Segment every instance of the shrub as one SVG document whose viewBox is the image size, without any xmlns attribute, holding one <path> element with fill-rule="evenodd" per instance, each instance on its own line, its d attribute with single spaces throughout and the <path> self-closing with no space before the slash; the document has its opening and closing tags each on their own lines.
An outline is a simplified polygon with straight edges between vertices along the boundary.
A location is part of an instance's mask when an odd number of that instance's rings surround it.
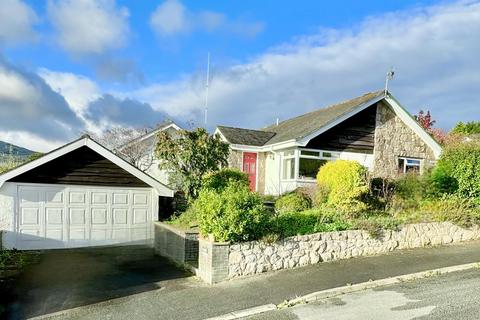
<svg viewBox="0 0 480 320">
<path fill-rule="evenodd" d="M 321 167 L 317 176 L 317 182 L 320 189 L 327 194 L 326 199 L 328 204 L 333 206 L 346 213 L 353 214 L 364 210 L 368 207 L 362 200 L 368 192 L 367 179 L 367 169 L 355 161 L 341 160 L 327 163 Z"/>
<path fill-rule="evenodd" d="M 351 223 L 344 219 L 330 208 L 326 207 L 323 207 L 319 209 L 312 209 L 301 212 L 289 212 L 279 215 L 271 220 L 271 234 L 276 234 L 282 237 L 287 237 L 291 236 L 309 234 L 319 232 L 326 232 L 347 230 L 351 228 Z"/>
<path fill-rule="evenodd" d="M 464 227 L 470 227 L 480 223 L 480 208 L 474 199 L 470 199 L 464 198 L 458 195 L 444 195 L 439 199 L 426 201 L 422 203 L 420 209 L 424 215 L 432 217 L 430 220 L 439 221 L 448 221 Z"/>
<path fill-rule="evenodd" d="M 306 195 L 296 192 L 292 192 L 284 195 L 277 199 L 275 203 L 275 208 L 278 213 L 296 212 L 300 212 L 306 210 L 310 208 L 312 204 L 310 199 Z"/>
<path fill-rule="evenodd" d="M 398 230 L 401 220 L 388 215 L 376 215 L 368 216 L 361 218 L 355 220 L 352 227 L 355 229 L 367 231 L 372 238 L 378 238 L 382 236 L 383 230 Z"/>
<path fill-rule="evenodd" d="M 272 221 L 273 227 L 273 233 L 278 234 L 283 237 L 287 237 L 291 236 L 308 234 L 315 232 L 315 226 L 318 220 L 318 213 L 313 211 L 306 211 L 304 212 L 289 212 L 282 214 L 278 216 Z"/>
<path fill-rule="evenodd" d="M 219 192 L 207 188 L 202 190 L 192 206 L 195 211 L 198 218 L 200 231 L 203 236 L 211 234 L 215 240 L 221 242 L 228 241 L 237 242 L 257 239 L 263 236 L 269 217 L 264 208 L 262 200 L 258 194 L 250 192 L 249 188 L 242 183 L 237 181 L 231 181 L 224 189 Z"/>
<path fill-rule="evenodd" d="M 453 185 L 453 179 L 456 183 L 456 193 L 468 197 L 480 197 L 480 142 L 476 141 L 473 141 L 468 143 L 466 142 L 450 145 L 445 148 L 438 163 L 438 166 L 445 176 L 450 177 L 449 185 Z"/>
<path fill-rule="evenodd" d="M 458 184 L 456 179 L 449 175 L 445 167 L 441 165 L 437 165 L 432 171 L 428 177 L 429 187 L 427 191 L 430 196 L 438 197 L 444 194 L 451 194 L 456 192 L 458 188 Z"/>
<path fill-rule="evenodd" d="M 461 122 L 457 123 L 455 127 L 452 129 L 452 133 L 459 134 L 467 134 L 465 135 L 474 134 L 480 134 L 480 121 L 473 121 L 465 123 Z"/>
<path fill-rule="evenodd" d="M 193 207 L 190 207 L 185 211 L 178 215 L 172 217 L 167 223 L 177 226 L 184 229 L 188 229 L 192 227 L 198 226 L 198 221 L 197 214 Z"/>
<path fill-rule="evenodd" d="M 426 184 L 423 176 L 416 173 L 408 173 L 403 176 L 397 179 L 395 184 L 396 184 L 395 190 L 397 195 L 404 199 L 411 199 L 418 200 L 423 198 Z"/>
<path fill-rule="evenodd" d="M 226 168 L 213 172 L 209 173 L 203 177 L 202 188 L 207 189 L 212 189 L 218 191 L 222 190 L 231 182 L 235 181 L 245 186 L 249 186 L 249 182 L 248 175 L 244 173 L 237 169 Z"/>
</svg>

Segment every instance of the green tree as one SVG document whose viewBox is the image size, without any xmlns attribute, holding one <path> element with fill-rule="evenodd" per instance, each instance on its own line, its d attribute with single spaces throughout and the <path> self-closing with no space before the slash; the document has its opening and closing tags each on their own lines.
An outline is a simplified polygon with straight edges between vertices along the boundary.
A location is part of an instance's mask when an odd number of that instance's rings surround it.
<svg viewBox="0 0 480 320">
<path fill-rule="evenodd" d="M 180 187 L 185 193 L 188 200 L 196 199 L 202 184 L 202 177 L 206 174 L 217 170 L 221 167 L 227 165 L 227 160 L 229 153 L 229 146 L 216 135 L 209 135 L 205 129 L 201 128 L 190 131 L 182 130 L 178 137 L 173 137 L 164 132 L 158 133 L 158 140 L 156 148 L 156 157 L 161 160 L 160 168 L 171 172 L 171 176 L 175 180 L 180 180 Z"/>
<path fill-rule="evenodd" d="M 471 121 L 466 123 L 462 122 L 458 122 L 454 128 L 452 129 L 452 133 L 468 135 L 473 134 L 480 134 L 480 121 Z"/>
</svg>

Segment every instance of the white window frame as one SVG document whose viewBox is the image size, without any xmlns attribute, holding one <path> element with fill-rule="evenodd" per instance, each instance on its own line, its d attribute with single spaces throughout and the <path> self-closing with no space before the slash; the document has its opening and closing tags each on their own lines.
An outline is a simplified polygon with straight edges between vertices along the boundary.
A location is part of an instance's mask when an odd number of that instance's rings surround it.
<svg viewBox="0 0 480 320">
<path fill-rule="evenodd" d="M 297 176 L 298 176 L 297 171 L 297 155 L 297 149 L 289 149 L 291 150 L 286 150 L 281 153 L 282 157 L 281 158 L 281 169 L 280 167 L 281 173 L 281 181 L 295 181 Z M 294 163 L 294 176 L 290 178 L 285 178 L 284 174 L 285 166 L 285 160 L 290 160 L 288 159 L 293 159 Z M 289 153 L 293 150 L 293 154 L 289 155 L 285 155 L 285 153 Z"/>
<path fill-rule="evenodd" d="M 418 167 L 418 171 L 421 175 L 422 171 L 423 163 L 423 159 L 408 157 L 398 157 L 398 161 L 400 161 L 402 159 L 404 163 L 403 164 L 403 169 L 401 173 L 402 174 L 406 174 L 407 172 L 407 167 Z M 413 165 L 411 164 L 407 164 L 408 160 L 418 161 L 418 166 L 417 164 Z M 398 162 L 397 163 L 398 165 Z"/>
<path fill-rule="evenodd" d="M 306 159 L 325 160 L 330 161 L 334 161 L 340 158 L 340 152 L 332 151 L 317 149 L 308 149 L 306 148 L 298 149 L 293 149 L 286 150 L 282 152 L 281 171 L 281 181 L 292 181 L 311 182 L 315 180 L 314 178 L 300 178 L 299 174 L 300 162 L 300 158 Z M 285 168 L 284 160 L 288 159 L 294 159 L 294 177 L 287 179 L 284 176 L 284 166 Z M 310 155 L 302 155 L 302 151 L 313 152 L 318 153 L 318 156 Z M 293 151 L 293 154 L 285 156 L 285 153 Z M 325 154 L 329 154 L 331 156 L 325 156 Z"/>
</svg>

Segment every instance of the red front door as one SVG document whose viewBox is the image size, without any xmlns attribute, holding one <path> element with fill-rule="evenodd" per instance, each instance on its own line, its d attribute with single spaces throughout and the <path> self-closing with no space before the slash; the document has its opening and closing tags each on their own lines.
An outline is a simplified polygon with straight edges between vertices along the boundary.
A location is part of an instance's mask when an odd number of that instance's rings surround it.
<svg viewBox="0 0 480 320">
<path fill-rule="evenodd" d="M 250 187 L 251 192 L 256 190 L 256 170 L 257 154 L 255 153 L 244 152 L 243 155 L 243 172 L 247 173 L 249 177 Z"/>
</svg>

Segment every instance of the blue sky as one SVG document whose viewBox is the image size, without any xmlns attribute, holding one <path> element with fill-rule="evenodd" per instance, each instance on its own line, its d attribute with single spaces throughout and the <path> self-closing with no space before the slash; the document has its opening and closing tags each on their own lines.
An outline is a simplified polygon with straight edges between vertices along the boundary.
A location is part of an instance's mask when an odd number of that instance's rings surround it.
<svg viewBox="0 0 480 320">
<path fill-rule="evenodd" d="M 399 100 L 413 113 L 421 109 L 430 109 L 439 126 L 448 129 L 457 121 L 479 120 L 477 98 L 473 93 L 480 84 L 480 64 L 475 54 L 480 48 L 480 6 L 476 1 L 446 2 L 424 1 L 199 1 L 56 0 L 44 1 L 3 0 L 0 4 L 0 82 L 0 109 L 4 115 L 0 121 L 0 140 L 10 141 L 38 150 L 45 151 L 69 140 L 86 130 L 98 132 L 112 126 L 146 126 L 168 118 L 201 124 L 203 108 L 205 71 L 207 51 L 212 55 L 209 130 L 220 124 L 257 128 L 272 123 L 276 117 L 283 119 L 381 88 L 388 68 L 393 65 L 397 74 L 390 87 Z"/>
</svg>

